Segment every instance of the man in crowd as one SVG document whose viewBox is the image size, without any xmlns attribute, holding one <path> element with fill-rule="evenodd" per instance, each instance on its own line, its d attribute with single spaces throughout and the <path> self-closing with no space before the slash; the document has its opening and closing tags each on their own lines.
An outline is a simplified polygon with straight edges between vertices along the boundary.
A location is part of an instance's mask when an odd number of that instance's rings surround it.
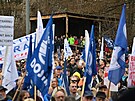
<svg viewBox="0 0 135 101">
<path fill-rule="evenodd" d="M 96 101 L 106 101 L 106 94 L 104 92 L 100 91 L 98 91 L 96 95 Z"/>
<path fill-rule="evenodd" d="M 94 101 L 94 97 L 92 92 L 90 91 L 85 91 L 83 96 L 82 101 Z"/>
<path fill-rule="evenodd" d="M 63 92 L 61 91 L 57 91 L 55 95 L 55 100 L 58 101 L 64 101 L 65 100 L 65 96 Z"/>
<path fill-rule="evenodd" d="M 58 82 L 58 86 L 61 86 L 62 84 L 62 71 L 63 73 L 62 68 L 61 66 L 56 66 L 56 75 Z"/>
<path fill-rule="evenodd" d="M 65 93 L 62 89 L 58 90 L 57 90 L 54 96 L 55 100 L 56 101 L 65 101 L 66 94 Z"/>
<path fill-rule="evenodd" d="M 75 99 L 75 101 L 80 101 L 81 97 L 77 91 L 77 83 L 71 82 L 70 85 L 69 89 L 70 91 L 70 96 L 73 96 Z"/>
<path fill-rule="evenodd" d="M 7 89 L 2 86 L 0 86 L 0 101 L 12 101 L 10 96 L 8 96 L 6 95 L 6 91 Z"/>
</svg>

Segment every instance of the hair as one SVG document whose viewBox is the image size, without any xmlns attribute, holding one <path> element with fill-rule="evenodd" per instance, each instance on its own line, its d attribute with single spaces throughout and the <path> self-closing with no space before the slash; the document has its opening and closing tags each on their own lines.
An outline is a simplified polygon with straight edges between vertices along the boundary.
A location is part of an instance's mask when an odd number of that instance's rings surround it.
<svg viewBox="0 0 135 101">
<path fill-rule="evenodd" d="M 53 98 L 58 91 L 62 91 L 66 97 L 67 95 L 66 90 L 62 87 L 59 86 L 55 88 L 52 93 L 52 96 Z"/>
<path fill-rule="evenodd" d="M 34 101 L 34 99 L 32 98 L 28 98 L 23 101 Z"/>
<path fill-rule="evenodd" d="M 21 92 L 20 90 L 19 101 L 22 101 L 22 99 L 25 95 L 25 93 L 30 93 L 26 90 L 22 90 Z"/>
<path fill-rule="evenodd" d="M 65 97 L 67 96 L 66 90 L 62 87 L 59 86 L 55 88 L 52 93 L 51 101 L 55 101 L 55 96 L 58 91 L 60 91 L 64 93 Z"/>
</svg>

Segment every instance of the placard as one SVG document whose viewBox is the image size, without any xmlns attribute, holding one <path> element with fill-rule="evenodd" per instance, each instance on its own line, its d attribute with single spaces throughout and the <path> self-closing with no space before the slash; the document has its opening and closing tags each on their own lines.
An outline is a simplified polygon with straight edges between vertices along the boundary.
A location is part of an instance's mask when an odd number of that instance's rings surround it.
<svg viewBox="0 0 135 101">
<path fill-rule="evenodd" d="M 14 26 L 14 17 L 12 16 L 0 16 L 0 45 L 8 46 L 9 45 L 13 45 L 13 40 Z"/>
<path fill-rule="evenodd" d="M 129 64 L 128 77 L 128 87 L 130 87 L 135 86 L 135 55 L 130 55 L 129 60 Z"/>
</svg>

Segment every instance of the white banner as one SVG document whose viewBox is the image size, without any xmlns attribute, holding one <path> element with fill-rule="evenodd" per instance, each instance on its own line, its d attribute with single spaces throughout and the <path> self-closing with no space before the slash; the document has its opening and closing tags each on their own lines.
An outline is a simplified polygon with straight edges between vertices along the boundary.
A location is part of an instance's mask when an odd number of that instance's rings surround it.
<svg viewBox="0 0 135 101">
<path fill-rule="evenodd" d="M 35 37 L 36 33 L 32 33 L 32 34 L 24 36 L 20 38 L 13 40 L 13 46 L 14 56 L 15 60 L 19 60 L 27 58 L 28 51 L 29 45 L 29 41 L 30 35 L 32 35 L 33 49 L 34 47 Z M 3 63 L 4 59 L 5 50 L 5 46 L 0 46 L 0 64 Z"/>
<path fill-rule="evenodd" d="M 130 55 L 129 61 L 129 65 L 128 76 L 128 87 L 135 86 L 135 55 Z"/>
<path fill-rule="evenodd" d="M 14 17 L 12 16 L 0 16 L 0 45 L 6 45 L 4 46 L 9 45 L 13 45 L 13 40 L 14 26 Z"/>
</svg>

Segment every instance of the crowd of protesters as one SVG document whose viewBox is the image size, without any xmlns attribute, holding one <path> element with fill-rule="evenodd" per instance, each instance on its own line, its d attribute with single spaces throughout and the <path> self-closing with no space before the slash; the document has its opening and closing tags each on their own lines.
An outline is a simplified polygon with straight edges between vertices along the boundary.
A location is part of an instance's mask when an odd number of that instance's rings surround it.
<svg viewBox="0 0 135 101">
<path fill-rule="evenodd" d="M 64 40 L 65 36 L 64 35 L 60 37 L 55 36 L 55 45 L 54 62 L 53 73 L 53 77 L 51 80 L 50 86 L 47 94 L 42 97 L 37 95 L 37 101 L 42 101 L 42 99 L 46 99 L 45 101 L 94 101 L 132 101 L 130 100 L 125 100 L 126 98 L 124 100 L 120 100 L 128 89 L 127 85 L 128 73 L 128 55 L 127 53 L 126 62 L 127 66 L 125 70 L 126 70 L 124 75 L 118 85 L 118 92 L 109 91 L 109 97 L 108 94 L 108 88 L 104 83 L 105 70 L 108 69 L 111 59 L 112 50 L 108 48 L 106 44 L 105 43 L 104 52 L 104 59 L 99 59 L 99 56 L 101 44 L 101 40 L 99 38 L 96 42 L 97 51 L 96 52 L 96 57 L 97 63 L 96 61 L 97 74 L 92 77 L 91 87 L 91 91 L 84 91 L 84 93 L 82 96 L 83 84 L 84 78 L 85 62 L 81 59 L 82 53 L 83 48 L 84 50 L 85 42 L 85 38 L 82 36 L 79 37 L 81 38 L 77 38 L 77 36 L 71 36 L 67 39 L 72 49 L 73 55 L 67 59 L 66 71 L 68 80 L 68 85 L 70 93 L 70 95 L 68 95 L 65 89 L 62 84 L 63 83 L 62 78 L 63 71 L 64 67 Z M 11 91 L 7 94 L 4 93 L 7 89 L 2 86 L 0 86 L 0 101 L 11 101 L 14 96 L 15 92 L 18 90 L 17 87 L 21 84 L 21 88 L 18 93 L 15 101 L 34 101 L 34 97 L 30 95 L 30 91 L 29 93 L 26 89 L 23 89 L 23 75 L 25 74 L 26 68 L 26 60 L 25 59 L 16 61 L 16 65 L 18 70 L 19 77 L 17 81 L 16 82 L 17 86 Z M 2 78 L 2 74 L 0 77 L 0 84 L 1 82 Z M 133 92 L 129 94 L 133 97 Z M 135 90 L 134 93 L 135 95 Z"/>
</svg>

